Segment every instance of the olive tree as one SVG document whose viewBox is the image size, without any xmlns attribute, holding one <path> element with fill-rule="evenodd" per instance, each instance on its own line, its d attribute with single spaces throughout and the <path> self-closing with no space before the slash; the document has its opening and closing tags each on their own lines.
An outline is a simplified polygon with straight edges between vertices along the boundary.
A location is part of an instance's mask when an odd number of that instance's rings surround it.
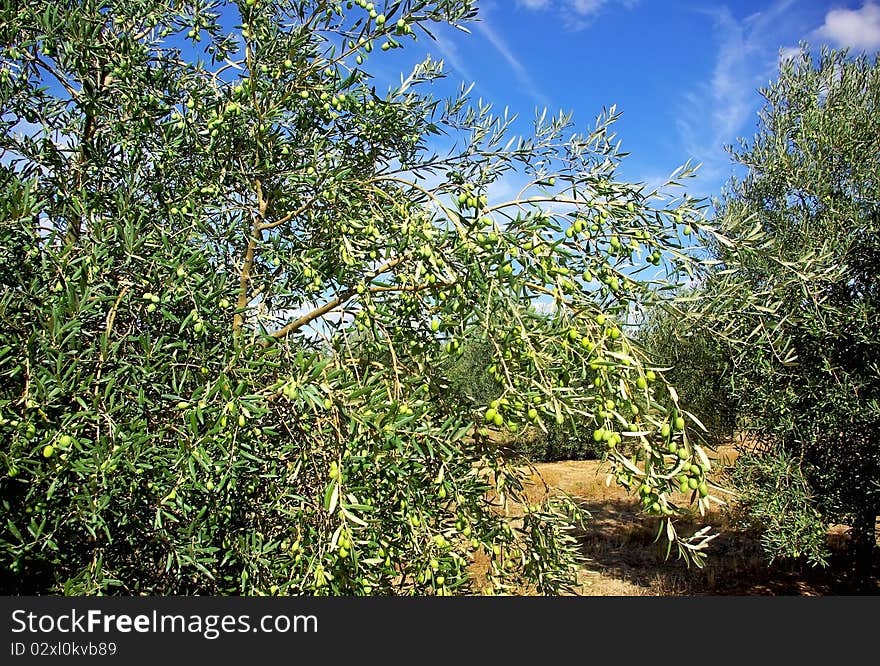
<svg viewBox="0 0 880 666">
<path fill-rule="evenodd" d="M 745 510 L 765 533 L 764 542 L 771 556 L 806 556 L 816 563 L 825 562 L 825 528 L 830 521 L 852 525 L 854 580 L 864 583 L 870 573 L 877 515 L 880 511 L 880 384 L 877 323 L 880 318 L 880 292 L 876 281 L 880 263 L 880 163 L 880 113 L 880 62 L 825 49 L 815 58 L 804 48 L 802 55 L 781 65 L 778 80 L 761 92 L 766 99 L 756 136 L 733 151 L 734 159 L 748 171 L 719 203 L 719 227 L 728 231 L 760 229 L 760 250 L 739 254 L 736 244 L 714 243 L 717 271 L 706 281 L 706 301 L 721 302 L 734 293 L 763 293 L 764 306 L 728 310 L 728 326 L 718 327 L 733 339 L 748 342 L 727 347 L 742 428 L 772 450 L 767 456 L 744 455 L 736 474 Z M 766 343 L 768 332 L 783 345 L 775 347 Z"/>
<path fill-rule="evenodd" d="M 610 109 L 586 132 L 574 131 L 569 115 L 538 115 L 532 136 L 513 136 L 513 119 L 461 94 L 442 101 L 425 92 L 443 69 L 429 58 L 385 93 L 366 66 L 426 35 L 437 21 L 460 25 L 476 17 L 470 0 L 415 0 L 384 3 L 276 0 L 83 2 L 4 2 L 0 10 L 3 222 L 0 249 L 0 495 L 5 509 L 0 541 L 4 588 L 28 592 L 109 593 L 377 594 L 503 592 L 524 587 L 548 594 L 570 588 L 575 578 L 577 510 L 562 496 L 526 502 L 523 468 L 507 459 L 492 441 L 523 428 L 589 418 L 622 483 L 639 493 L 644 510 L 657 517 L 671 548 L 700 564 L 710 534 L 678 535 L 673 519 L 690 507 L 671 493 L 682 485 L 700 510 L 710 501 L 707 457 L 691 440 L 674 392 L 630 338 L 626 325 L 632 308 L 655 301 L 686 259 L 677 240 L 680 225 L 700 215 L 697 204 L 617 179 L 619 155 Z M 464 347 L 485 348 L 498 391 L 487 404 L 465 409 L 449 396 L 450 376 Z M 491 201 L 491 185 L 514 174 L 527 183 L 513 201 Z M 483 583 L 470 565 L 478 551 L 490 562 Z M 647 278 L 634 270 L 664 263 L 673 273 Z"/>
</svg>

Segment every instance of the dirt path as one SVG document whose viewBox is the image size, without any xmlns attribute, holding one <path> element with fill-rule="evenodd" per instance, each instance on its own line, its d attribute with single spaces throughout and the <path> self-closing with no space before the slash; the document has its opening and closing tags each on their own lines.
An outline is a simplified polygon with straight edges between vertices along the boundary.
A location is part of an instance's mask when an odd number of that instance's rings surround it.
<svg viewBox="0 0 880 666">
<path fill-rule="evenodd" d="M 839 574 L 841 555 L 834 555 L 830 570 L 814 569 L 801 562 L 779 562 L 767 567 L 757 537 L 736 530 L 727 524 L 724 509 L 714 511 L 705 518 L 678 521 L 680 532 L 688 533 L 710 523 L 721 535 L 712 542 L 709 561 L 704 568 L 687 567 L 682 561 L 665 557 L 664 537 L 655 544 L 657 524 L 655 519 L 641 515 L 636 502 L 614 483 L 606 485 L 608 467 L 599 461 L 565 461 L 535 465 L 544 483 L 578 498 L 591 517 L 580 540 L 585 561 L 580 573 L 580 594 L 597 596 L 742 595 L 822 595 L 842 593 L 842 582 Z M 845 546 L 847 529 L 841 526 L 829 531 L 829 544 L 839 554 Z M 536 478 L 535 491 L 543 490 L 543 484 Z M 880 574 L 880 560 L 877 565 Z"/>
</svg>

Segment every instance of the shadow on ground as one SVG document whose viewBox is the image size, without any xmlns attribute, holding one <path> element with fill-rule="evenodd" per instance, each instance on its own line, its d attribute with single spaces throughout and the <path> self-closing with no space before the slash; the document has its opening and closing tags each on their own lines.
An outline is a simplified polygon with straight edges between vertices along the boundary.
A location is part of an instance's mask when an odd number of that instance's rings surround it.
<svg viewBox="0 0 880 666">
<path fill-rule="evenodd" d="M 844 573 L 847 541 L 845 531 L 835 530 L 828 534 L 832 555 L 829 568 L 812 567 L 800 561 L 776 562 L 768 566 L 756 536 L 725 526 L 721 516 L 711 516 L 709 521 L 720 534 L 711 544 L 708 561 L 703 568 L 688 567 L 682 560 L 675 560 L 676 551 L 666 560 L 666 540 L 664 535 L 654 543 L 657 533 L 657 520 L 638 514 L 638 504 L 629 500 L 605 498 L 601 500 L 580 499 L 580 504 L 591 516 L 579 538 L 586 561 L 581 573 L 583 595 L 649 595 L 653 596 L 710 595 L 798 595 L 807 596 L 851 594 Z M 688 534 L 705 525 L 704 520 L 682 521 L 677 524 L 680 534 Z M 880 551 L 875 560 L 875 594 L 880 594 Z"/>
</svg>

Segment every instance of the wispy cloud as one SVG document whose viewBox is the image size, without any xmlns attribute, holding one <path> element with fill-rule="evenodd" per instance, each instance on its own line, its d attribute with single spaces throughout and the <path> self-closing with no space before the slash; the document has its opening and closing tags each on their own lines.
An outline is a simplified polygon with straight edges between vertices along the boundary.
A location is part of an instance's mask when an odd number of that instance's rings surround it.
<svg viewBox="0 0 880 666">
<path fill-rule="evenodd" d="M 543 94 L 526 68 L 516 56 L 504 38 L 489 22 L 491 15 L 488 11 L 484 11 L 482 21 L 476 23 L 475 30 L 480 33 L 506 62 L 526 94 L 528 94 L 538 106 L 545 107 L 551 106 L 548 98 Z"/>
<path fill-rule="evenodd" d="M 756 92 L 761 86 L 766 85 L 778 66 L 779 46 L 784 42 L 783 33 L 791 28 L 794 0 L 776 0 L 766 10 L 752 14 L 742 19 L 737 19 L 726 5 L 710 11 L 718 38 L 718 50 L 711 78 L 684 96 L 684 103 L 679 110 L 677 124 L 683 145 L 689 156 L 702 163 L 700 180 L 713 192 L 718 182 L 726 178 L 730 170 L 730 160 L 723 146 L 733 144 L 746 129 L 749 120 L 755 117 L 760 100 Z"/>
<path fill-rule="evenodd" d="M 703 163 L 700 181 L 711 191 L 716 191 L 720 181 L 726 180 L 732 167 L 729 156 L 722 146 L 734 144 L 739 136 L 748 136 L 750 121 L 754 120 L 761 101 L 756 91 L 775 77 L 780 62 L 798 56 L 802 47 L 790 45 L 795 41 L 792 36 L 801 36 L 814 47 L 823 44 L 869 51 L 880 48 L 880 4 L 872 0 L 866 0 L 860 9 L 831 9 L 826 12 L 822 23 L 821 13 L 803 11 L 803 4 L 793 0 L 775 0 L 764 10 L 738 20 L 726 5 L 711 10 L 719 45 L 711 78 L 685 96 L 685 103 L 679 111 L 678 127 L 684 148 L 693 158 Z"/>
<path fill-rule="evenodd" d="M 526 8 L 532 10 L 540 10 L 545 9 L 551 4 L 551 0 L 516 0 L 518 5 Z"/>
<path fill-rule="evenodd" d="M 472 82 L 475 80 L 465 62 L 455 42 L 448 36 L 443 33 L 443 29 L 438 26 L 439 29 L 434 29 L 434 42 L 445 63 L 447 63 L 463 78 L 468 82 Z"/>
<path fill-rule="evenodd" d="M 609 4 L 620 4 L 628 10 L 638 5 L 640 0 L 516 0 L 516 4 L 520 7 L 534 11 L 555 10 L 563 20 L 563 25 L 570 30 L 581 30 L 589 26 L 597 15 Z"/>
<path fill-rule="evenodd" d="M 780 49 L 779 55 L 779 59 L 780 63 L 790 60 L 798 59 L 803 53 L 803 49 L 799 46 L 792 46 L 790 47 L 784 47 Z"/>
<path fill-rule="evenodd" d="M 823 25 L 816 30 L 816 36 L 837 46 L 848 47 L 858 50 L 872 51 L 880 48 L 880 6 L 872 2 L 865 2 L 861 9 L 856 10 L 842 9 L 833 9 L 827 13 Z"/>
</svg>

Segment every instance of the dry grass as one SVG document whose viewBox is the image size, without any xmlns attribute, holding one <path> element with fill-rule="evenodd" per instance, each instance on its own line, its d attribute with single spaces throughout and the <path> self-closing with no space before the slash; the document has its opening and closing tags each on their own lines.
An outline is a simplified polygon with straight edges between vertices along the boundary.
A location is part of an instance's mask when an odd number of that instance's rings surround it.
<svg viewBox="0 0 880 666">
<path fill-rule="evenodd" d="M 849 528 L 834 525 L 827 533 L 832 565 L 827 569 L 813 568 L 802 562 L 778 562 L 768 565 L 757 535 L 738 530 L 730 524 L 725 507 L 717 505 L 704 517 L 697 515 L 675 521 L 680 534 L 690 534 L 709 524 L 719 536 L 711 542 L 709 559 L 703 568 L 689 567 L 673 553 L 667 559 L 665 534 L 657 539 L 657 520 L 641 513 L 638 502 L 615 482 L 607 483 L 610 466 L 600 460 L 537 463 L 525 487 L 527 501 L 537 503 L 560 491 L 574 498 L 589 515 L 584 531 L 578 535 L 584 562 L 579 572 L 577 594 L 587 596 L 628 596 L 779 595 L 814 596 L 848 593 L 843 573 Z M 709 454 L 715 466 L 722 469 L 732 464 L 746 442 L 738 442 Z M 485 583 L 490 559 L 478 551 L 469 568 L 480 590 Z M 520 514 L 520 507 L 508 502 L 506 511 L 511 517 Z M 877 594 L 880 594 L 880 556 L 878 552 L 876 567 Z M 688 503 L 686 496 L 672 497 L 680 506 Z M 519 589 L 514 594 L 533 595 L 535 590 Z"/>
<path fill-rule="evenodd" d="M 657 526 L 656 520 L 641 514 L 637 503 L 614 483 L 606 485 L 607 467 L 599 461 L 564 461 L 536 465 L 537 475 L 529 489 L 530 499 L 537 500 L 547 492 L 559 489 L 578 499 L 591 517 L 584 532 L 579 536 L 585 561 L 580 573 L 579 594 L 598 596 L 760 595 L 825 595 L 842 593 L 844 589 L 839 567 L 846 546 L 847 529 L 839 526 L 829 531 L 829 545 L 832 550 L 832 567 L 826 570 L 810 567 L 800 562 L 778 562 L 768 567 L 756 536 L 734 529 L 728 522 L 723 508 L 714 510 L 707 516 L 678 521 L 679 532 L 690 533 L 709 523 L 719 535 L 711 544 L 711 555 L 705 568 L 688 567 L 680 560 L 666 558 L 664 536 L 655 542 Z M 729 447 L 714 454 L 718 462 L 730 463 L 736 454 Z"/>
</svg>

